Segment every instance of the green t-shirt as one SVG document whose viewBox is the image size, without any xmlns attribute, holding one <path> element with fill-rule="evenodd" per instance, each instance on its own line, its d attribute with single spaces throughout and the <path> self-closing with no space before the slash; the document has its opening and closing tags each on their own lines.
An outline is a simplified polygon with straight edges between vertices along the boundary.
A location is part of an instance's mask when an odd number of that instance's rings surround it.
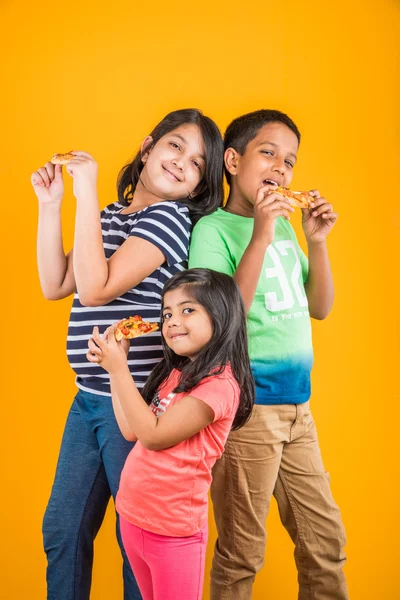
<svg viewBox="0 0 400 600">
<path fill-rule="evenodd" d="M 295 404 L 307 401 L 310 395 L 310 373 L 313 361 L 311 326 L 304 284 L 308 275 L 308 260 L 299 245 L 293 228 L 282 216 L 276 220 L 274 241 L 267 249 L 261 274 L 257 287 L 254 300 L 248 315 L 247 324 L 251 365 L 256 384 L 256 402 L 260 404 Z M 252 236 L 254 220 L 219 209 L 212 214 L 201 219 L 195 227 L 192 235 L 189 256 L 189 268 L 200 267 L 212 269 L 233 276 Z"/>
</svg>

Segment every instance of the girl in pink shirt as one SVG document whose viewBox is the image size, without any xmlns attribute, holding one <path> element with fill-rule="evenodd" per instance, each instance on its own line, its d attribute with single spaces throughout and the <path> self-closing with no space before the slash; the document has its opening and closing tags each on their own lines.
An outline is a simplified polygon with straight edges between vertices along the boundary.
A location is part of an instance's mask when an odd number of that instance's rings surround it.
<svg viewBox="0 0 400 600">
<path fill-rule="evenodd" d="M 162 298 L 162 328 L 164 359 L 155 367 L 141 394 L 137 388 L 128 367 L 126 356 L 129 346 L 128 341 L 116 342 L 113 327 L 108 328 L 102 338 L 95 327 L 87 356 L 90 362 L 99 363 L 110 375 L 113 406 L 120 429 L 126 439 L 137 442 L 127 459 L 122 473 L 116 504 L 120 518 L 123 543 L 144 600 L 200 600 L 202 595 L 207 537 L 208 493 L 211 482 L 211 470 L 216 460 L 221 456 L 230 430 L 242 427 L 250 416 L 254 400 L 254 388 L 247 348 L 246 320 L 241 295 L 232 277 L 206 269 L 192 269 L 177 274 L 165 283 Z"/>
</svg>

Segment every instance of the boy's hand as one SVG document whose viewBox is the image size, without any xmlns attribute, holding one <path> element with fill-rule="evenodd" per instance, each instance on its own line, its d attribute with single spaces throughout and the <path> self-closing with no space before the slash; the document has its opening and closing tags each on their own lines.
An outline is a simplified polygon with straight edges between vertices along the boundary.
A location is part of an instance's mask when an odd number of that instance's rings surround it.
<svg viewBox="0 0 400 600">
<path fill-rule="evenodd" d="M 66 168 L 67 173 L 73 178 L 73 193 L 78 200 L 83 200 L 96 192 L 97 177 L 98 169 L 97 164 L 90 154 L 80 151 L 73 151 L 75 158 L 67 163 Z"/>
<path fill-rule="evenodd" d="M 327 203 L 325 198 L 321 197 L 318 190 L 311 190 L 310 193 L 315 199 L 310 209 L 302 209 L 302 222 L 303 228 L 307 241 L 313 243 L 317 243 L 324 242 L 327 236 L 335 224 L 338 217 L 337 213 L 333 212 L 332 204 Z"/>
<path fill-rule="evenodd" d="M 64 192 L 64 185 L 61 165 L 54 165 L 50 162 L 47 162 L 44 166 L 40 168 L 31 175 L 31 182 L 40 204 L 45 205 L 55 205 L 57 206 L 61 204 Z"/>
<path fill-rule="evenodd" d="M 100 336 L 98 327 L 94 327 L 93 331 L 93 335 L 88 344 L 89 350 L 86 356 L 89 362 L 100 364 L 101 367 L 111 374 L 116 372 L 125 366 L 127 368 L 127 357 L 130 345 L 129 340 L 122 339 L 119 343 L 115 338 L 115 330 L 114 326 L 110 326 L 104 333 L 103 337 Z"/>
<path fill-rule="evenodd" d="M 262 242 L 267 246 L 273 241 L 274 235 L 275 221 L 277 217 L 281 216 L 290 221 L 290 214 L 294 209 L 286 198 L 275 192 L 268 186 L 263 186 L 258 189 L 256 199 L 254 205 L 254 227 L 252 236 L 252 240 Z"/>
</svg>

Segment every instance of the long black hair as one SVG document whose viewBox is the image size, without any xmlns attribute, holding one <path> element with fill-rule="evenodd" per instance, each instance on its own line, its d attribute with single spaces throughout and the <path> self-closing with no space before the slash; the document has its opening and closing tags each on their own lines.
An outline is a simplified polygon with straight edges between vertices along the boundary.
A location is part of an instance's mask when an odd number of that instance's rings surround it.
<svg viewBox="0 0 400 600">
<path fill-rule="evenodd" d="M 196 195 L 192 198 L 187 197 L 179 200 L 188 207 L 193 224 L 203 216 L 213 212 L 223 204 L 223 142 L 221 133 L 213 120 L 206 116 L 198 109 L 182 109 L 168 113 L 150 134 L 153 139 L 150 145 L 146 147 L 145 152 L 151 150 L 161 138 L 182 125 L 189 124 L 194 124 L 199 127 L 205 146 L 205 170 L 204 175 L 196 190 Z M 117 182 L 118 200 L 123 206 L 128 206 L 140 177 L 144 165 L 142 161 L 143 152 L 139 151 L 131 162 L 123 167 L 119 174 Z"/>
<path fill-rule="evenodd" d="M 191 297 L 205 308 L 212 322 L 214 335 L 193 361 L 186 357 L 177 355 L 162 338 L 164 358 L 153 370 L 146 383 L 142 393 L 143 397 L 149 404 L 157 391 L 174 368 L 181 372 L 180 382 L 173 392 L 189 392 L 203 379 L 223 372 L 227 364 L 231 365 L 232 372 L 240 387 L 240 396 L 238 409 L 231 429 L 238 429 L 244 425 L 250 417 L 255 397 L 255 387 L 249 360 L 245 310 L 240 291 L 234 279 L 225 274 L 207 269 L 194 268 L 178 273 L 168 280 L 163 289 L 162 303 L 167 292 L 183 286 Z"/>
</svg>

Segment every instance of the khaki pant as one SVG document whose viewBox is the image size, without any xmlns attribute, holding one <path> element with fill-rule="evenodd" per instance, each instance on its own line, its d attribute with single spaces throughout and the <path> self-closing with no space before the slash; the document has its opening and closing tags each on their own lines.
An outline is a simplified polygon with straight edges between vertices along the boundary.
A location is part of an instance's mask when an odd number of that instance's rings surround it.
<svg viewBox="0 0 400 600">
<path fill-rule="evenodd" d="M 295 559 L 298 572 L 299 600 L 348 600 L 347 588 L 343 572 L 345 535 L 339 509 L 332 498 L 328 475 L 323 466 L 314 422 L 307 402 L 299 405 L 256 405 L 250 420 L 243 428 L 230 434 L 224 454 L 214 467 L 211 492 L 218 535 L 211 574 L 211 600 L 250 600 L 252 595 L 252 586 L 256 575 L 263 566 L 266 542 L 265 523 L 273 493 L 277 501 L 281 520 L 295 544 Z M 266 589 L 265 600 L 282 600 L 269 597 Z"/>
</svg>

